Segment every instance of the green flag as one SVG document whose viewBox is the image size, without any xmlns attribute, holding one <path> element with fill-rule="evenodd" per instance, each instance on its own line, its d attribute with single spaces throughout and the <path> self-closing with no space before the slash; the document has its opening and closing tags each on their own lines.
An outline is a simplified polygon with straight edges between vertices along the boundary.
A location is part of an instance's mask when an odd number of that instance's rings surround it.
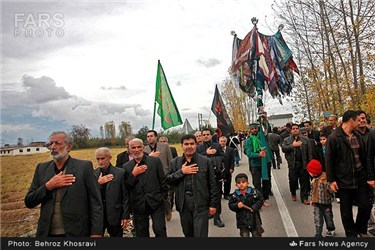
<svg viewBox="0 0 375 250">
<path fill-rule="evenodd" d="M 161 119 L 161 125 L 164 130 L 182 124 L 182 120 L 174 100 L 170 90 L 161 64 L 159 59 L 158 61 L 158 65 L 156 83 L 155 104 L 158 103 L 158 108 L 157 112 Z M 155 106 L 154 111 L 153 127 L 154 127 L 155 115 Z"/>
</svg>

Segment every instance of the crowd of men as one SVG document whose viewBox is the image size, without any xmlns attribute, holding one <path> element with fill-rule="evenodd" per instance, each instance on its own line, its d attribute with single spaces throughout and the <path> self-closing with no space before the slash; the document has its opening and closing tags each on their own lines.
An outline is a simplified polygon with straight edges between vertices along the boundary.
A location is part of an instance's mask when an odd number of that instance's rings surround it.
<svg viewBox="0 0 375 250">
<path fill-rule="evenodd" d="M 240 164 L 241 151 L 249 158 L 249 170 L 252 176 L 252 184 L 263 196 L 263 207 L 272 205 L 267 201 L 272 194 L 271 179 L 271 168 L 279 170 L 282 162 L 280 147 L 285 156 L 288 167 L 289 186 L 292 200 L 297 201 L 297 190 L 302 204 L 310 205 L 310 177 L 306 167 L 313 158 L 319 161 L 327 175 L 331 190 L 340 200 L 340 214 L 347 237 L 366 236 L 368 232 L 374 234 L 373 190 L 375 186 L 374 160 L 375 136 L 374 129 L 370 129 L 370 120 L 364 111 L 349 110 L 344 113 L 340 125 L 336 116 L 329 117 L 329 125 L 321 123 L 318 130 L 313 129 L 313 125 L 309 120 L 300 124 L 287 123 L 285 128 L 271 128 L 266 114 L 262 114 L 257 123 L 252 123 L 248 132 L 231 133 L 226 136 L 220 136 L 207 129 L 183 136 L 180 141 L 183 154 L 178 157 L 176 148 L 169 146 L 167 137 L 159 137 L 155 130 L 148 130 L 146 143 L 139 138 L 125 137 L 125 151 L 117 155 L 115 166 L 111 164 L 112 156 L 110 149 L 103 147 L 96 150 L 95 154 L 98 167 L 94 169 L 91 161 L 75 159 L 69 155 L 73 142 L 69 134 L 62 131 L 55 131 L 49 137 L 49 148 L 53 160 L 37 165 L 33 179 L 25 199 L 26 207 L 31 208 L 41 205 L 36 237 L 88 236 L 93 237 L 103 237 L 106 232 L 112 237 L 122 237 L 126 226 L 132 225 L 132 233 L 137 237 L 150 237 L 149 227 L 151 219 L 153 232 L 156 237 L 167 237 L 166 222 L 172 219 L 172 209 L 174 205 L 180 216 L 180 222 L 183 233 L 186 237 L 207 237 L 209 221 L 211 217 L 215 226 L 226 227 L 221 218 L 221 198 L 229 200 L 233 169 Z M 358 206 L 358 213 L 354 221 L 352 212 L 353 205 Z"/>
</svg>

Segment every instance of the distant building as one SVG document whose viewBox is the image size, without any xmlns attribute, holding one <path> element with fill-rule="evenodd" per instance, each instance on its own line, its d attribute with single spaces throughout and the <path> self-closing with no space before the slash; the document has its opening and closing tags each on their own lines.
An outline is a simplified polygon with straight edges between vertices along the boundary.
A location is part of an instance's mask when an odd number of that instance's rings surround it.
<svg viewBox="0 0 375 250">
<path fill-rule="evenodd" d="M 271 124 L 271 127 L 281 127 L 286 125 L 286 123 L 291 122 L 292 122 L 293 116 L 293 114 L 291 113 L 286 113 L 288 114 L 284 114 L 272 115 L 268 116 L 269 123 Z"/>
<path fill-rule="evenodd" d="M 45 147 L 46 143 L 47 142 L 41 141 L 37 141 L 35 142 L 31 142 L 29 146 L 38 147 Z"/>
<path fill-rule="evenodd" d="M 29 155 L 39 153 L 44 153 L 49 151 L 47 147 L 41 146 L 28 146 L 24 147 L 4 147 L 0 148 L 0 154 L 1 156 L 6 155 L 12 156 L 19 155 Z"/>
</svg>

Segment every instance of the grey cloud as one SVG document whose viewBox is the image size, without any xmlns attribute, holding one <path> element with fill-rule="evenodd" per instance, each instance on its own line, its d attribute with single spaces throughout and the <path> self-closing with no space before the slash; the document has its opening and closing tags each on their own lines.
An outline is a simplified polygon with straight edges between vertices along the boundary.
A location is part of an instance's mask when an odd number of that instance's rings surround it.
<svg viewBox="0 0 375 250">
<path fill-rule="evenodd" d="M 22 80 L 26 91 L 28 98 L 32 100 L 36 103 L 42 103 L 47 102 L 52 100 L 67 99 L 72 96 L 62 87 L 57 87 L 53 79 L 48 77 L 44 76 L 40 78 L 36 78 L 29 76 L 25 75 Z"/>
<path fill-rule="evenodd" d="M 204 60 L 205 59 L 200 59 L 196 60 L 197 63 L 202 65 L 208 68 L 212 67 L 216 67 L 215 66 L 220 64 L 221 62 L 221 61 L 215 58 L 211 58 Z"/>
<path fill-rule="evenodd" d="M 2 125 L 21 124 L 30 124 L 30 128 L 32 127 L 36 129 L 35 134 L 42 134 L 46 133 L 43 128 L 38 129 L 35 125 L 43 122 L 46 126 L 55 127 L 58 123 L 62 124 L 69 130 L 73 124 L 83 124 L 93 131 L 93 134 L 99 135 L 99 127 L 108 121 L 115 121 L 116 125 L 123 121 L 129 121 L 136 132 L 140 128 L 145 125 L 149 126 L 152 119 L 152 115 L 150 111 L 144 109 L 138 104 L 124 104 L 105 102 L 94 102 L 70 94 L 63 88 L 57 87 L 53 79 L 48 77 L 35 78 L 30 76 L 24 76 L 21 86 L 24 88 L 11 91 L 9 85 L 6 91 L 1 91 L 2 101 Z M 23 131 L 14 131 L 15 135 Z M 15 111 L 18 115 L 14 114 Z"/>
</svg>

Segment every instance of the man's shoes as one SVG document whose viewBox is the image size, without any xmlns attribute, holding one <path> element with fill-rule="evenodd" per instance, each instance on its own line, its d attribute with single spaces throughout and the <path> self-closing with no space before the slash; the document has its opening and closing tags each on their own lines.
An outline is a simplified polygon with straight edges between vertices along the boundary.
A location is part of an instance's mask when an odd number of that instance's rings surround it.
<svg viewBox="0 0 375 250">
<path fill-rule="evenodd" d="M 264 201 L 263 204 L 264 207 L 269 207 L 270 205 L 271 204 L 266 201 Z"/>
<path fill-rule="evenodd" d="M 271 196 L 273 196 L 274 195 L 272 191 L 272 189 L 269 194 Z"/>
<path fill-rule="evenodd" d="M 303 200 L 303 204 L 308 205 L 310 205 L 310 202 L 307 200 Z"/>
<path fill-rule="evenodd" d="M 215 218 L 214 222 L 214 226 L 215 225 L 219 227 L 225 227 L 225 224 L 220 220 L 216 220 Z"/>
<path fill-rule="evenodd" d="M 292 201 L 296 201 L 297 198 L 296 195 L 292 195 Z"/>
<path fill-rule="evenodd" d="M 280 164 L 279 165 L 278 163 L 277 168 L 280 169 Z"/>
<path fill-rule="evenodd" d="M 229 200 L 229 195 L 224 195 L 224 199 Z"/>
<path fill-rule="evenodd" d="M 172 217 L 172 213 L 171 212 L 167 212 L 169 213 L 166 213 L 166 217 L 167 221 L 170 221 Z"/>
<path fill-rule="evenodd" d="M 326 236 L 327 237 L 333 237 L 335 235 L 335 231 L 333 230 L 331 231 L 327 231 Z"/>
</svg>

